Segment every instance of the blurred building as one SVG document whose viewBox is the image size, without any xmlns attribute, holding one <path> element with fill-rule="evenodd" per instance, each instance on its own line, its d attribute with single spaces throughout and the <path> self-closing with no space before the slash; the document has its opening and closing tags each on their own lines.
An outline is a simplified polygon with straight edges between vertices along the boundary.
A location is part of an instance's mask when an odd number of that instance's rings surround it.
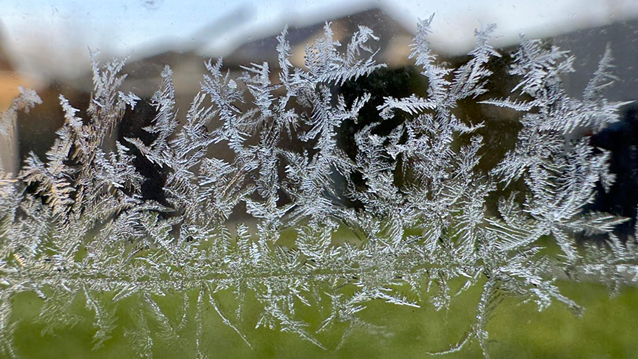
<svg viewBox="0 0 638 359">
<path fill-rule="evenodd" d="M 306 46 L 322 35 L 325 23 L 330 22 L 335 39 L 346 45 L 351 34 L 358 30 L 358 24 L 371 28 L 380 39 L 371 46 L 380 50 L 376 57 L 377 61 L 386 63 L 390 69 L 408 68 L 413 63 L 407 59 L 414 34 L 384 8 L 364 8 L 352 8 L 350 13 L 315 20 L 311 23 L 293 24 L 288 28 L 287 38 L 293 49 L 291 61 L 295 66 L 304 67 L 304 55 Z M 638 54 L 635 44 L 638 38 L 638 21 L 634 20 L 555 36 L 548 40 L 571 50 L 577 57 L 577 72 L 565 82 L 569 92 L 576 94 L 583 89 L 595 68 L 607 42 L 612 42 L 618 71 L 622 71 L 622 81 L 612 89 L 611 98 L 627 100 L 638 98 L 638 72 L 634 71 Z M 180 118 L 184 116 L 195 94 L 199 91 L 202 75 L 206 72 L 204 64 L 209 58 L 202 55 L 202 49 L 212 34 L 207 33 L 191 44 L 178 46 L 169 43 L 164 46 L 159 46 L 142 56 L 129 60 L 124 70 L 128 77 L 123 86 L 123 91 L 133 91 L 147 103 L 160 85 L 162 68 L 167 65 L 173 69 L 174 75 L 173 79 Z M 87 71 L 71 79 L 58 79 L 34 88 L 43 99 L 44 104 L 36 107 L 29 115 L 21 115 L 19 125 L 19 149 L 14 155 L 22 158 L 32 150 L 42 157 L 54 140 L 56 130 L 64 123 L 58 97 L 60 93 L 64 94 L 73 106 L 81 110 L 77 115 L 84 116 L 92 88 L 91 73 Z M 277 82 L 277 38 L 284 26 L 273 26 L 266 28 L 257 28 L 229 54 L 224 57 L 224 67 L 234 75 L 241 74 L 241 65 L 269 62 L 273 82 Z M 473 103 L 459 110 L 464 116 L 481 120 L 500 122 L 499 126 L 487 126 L 485 131 L 505 131 L 515 138 L 517 125 L 504 123 L 516 119 L 516 114 Z M 0 42 L 0 108 L 6 108 L 17 91 L 17 85 L 29 85 L 26 79 L 22 78 L 14 71 L 11 63 L 3 54 Z M 512 80 L 507 73 L 507 61 L 491 63 L 495 74 L 489 86 L 492 95 L 508 97 Z M 465 61 L 468 57 L 459 56 L 442 58 L 453 66 Z M 503 136 L 496 136 L 494 145 L 503 148 Z M 139 119 L 140 127 L 152 119 L 152 114 L 147 114 L 150 118 Z M 435 48 L 444 48 L 445 44 L 436 42 Z M 515 48 L 507 48 L 502 51 L 506 53 Z M 8 150 L 1 149 L 3 155 Z M 101 58 L 102 63 L 109 59 Z"/>
<path fill-rule="evenodd" d="M 11 104 L 13 100 L 19 93 L 18 87 L 27 85 L 28 81 L 19 74 L 15 69 L 9 58 L 1 40 L 3 39 L 2 34 L 2 28 L 0 25 L 0 113 L 4 113 Z M 17 144 L 18 138 L 16 131 L 13 131 L 5 138 L 0 134 L 0 163 L 6 172 L 16 173 L 17 170 L 19 154 Z M 0 115 L 0 122 L 5 119 Z"/>
</svg>

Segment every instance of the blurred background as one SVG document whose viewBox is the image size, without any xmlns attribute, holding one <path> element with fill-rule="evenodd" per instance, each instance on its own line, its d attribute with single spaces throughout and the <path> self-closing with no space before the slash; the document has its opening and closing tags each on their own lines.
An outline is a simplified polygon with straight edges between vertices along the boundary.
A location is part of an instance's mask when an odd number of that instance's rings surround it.
<svg viewBox="0 0 638 359">
<path fill-rule="evenodd" d="M 497 23 L 493 46 L 506 49 L 518 43 L 522 34 L 529 38 L 549 39 L 577 56 L 576 76 L 566 80 L 568 89 L 577 93 L 584 88 L 607 44 L 611 45 L 621 81 L 608 96 L 611 100 L 632 100 L 638 97 L 638 0 L 547 0 L 525 1 L 485 0 L 436 1 L 432 0 L 310 1 L 277 0 L 273 1 L 121 0 L 103 1 L 5 0 L 0 3 L 0 111 L 4 111 L 18 93 L 18 86 L 33 88 L 43 98 L 44 104 L 36 107 L 31 115 L 21 117 L 12 141 L 0 145 L 5 170 L 15 173 L 21 159 L 31 150 L 42 156 L 52 143 L 57 129 L 63 124 L 58 96 L 63 93 L 77 109 L 85 109 L 92 88 L 89 51 L 99 50 L 102 63 L 113 57 L 126 57 L 128 78 L 124 90 L 130 90 L 143 98 L 150 98 L 159 85 L 161 69 L 168 64 L 174 69 L 174 81 L 179 108 L 186 109 L 199 87 L 205 60 L 223 57 L 225 67 L 233 72 L 240 71 L 239 65 L 267 61 L 276 70 L 276 37 L 288 24 L 294 65 L 303 67 L 305 45 L 322 35 L 323 24 L 330 20 L 337 39 L 348 38 L 361 24 L 370 27 L 380 36 L 378 61 L 387 63 L 390 69 L 408 67 L 409 45 L 415 32 L 417 21 L 436 13 L 430 40 L 435 51 L 445 60 L 455 64 L 474 46 L 473 31 L 483 23 Z"/>
</svg>

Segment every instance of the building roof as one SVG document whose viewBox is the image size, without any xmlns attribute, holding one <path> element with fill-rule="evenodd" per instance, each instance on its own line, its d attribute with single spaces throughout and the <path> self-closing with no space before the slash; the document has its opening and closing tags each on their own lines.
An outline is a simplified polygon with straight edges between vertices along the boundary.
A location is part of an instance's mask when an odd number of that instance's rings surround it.
<svg viewBox="0 0 638 359">
<path fill-rule="evenodd" d="M 317 38 L 323 36 L 325 22 L 330 23 L 336 39 L 343 43 L 348 41 L 349 37 L 358 30 L 359 25 L 366 26 L 373 30 L 375 34 L 380 35 L 380 40 L 373 46 L 382 50 L 379 56 L 379 61 L 387 62 L 396 59 L 385 52 L 390 51 L 396 51 L 396 42 L 400 42 L 406 48 L 414 35 L 399 22 L 391 17 L 388 13 L 379 8 L 372 8 L 341 17 L 329 18 L 313 24 L 302 26 L 289 26 L 287 39 L 293 49 L 292 61 L 295 66 L 303 66 L 303 58 L 305 47 Z M 278 44 L 277 38 L 283 28 L 274 33 L 268 33 L 257 39 L 253 39 L 240 46 L 223 60 L 226 66 L 236 67 L 250 63 L 260 63 L 267 62 L 275 67 L 278 61 L 276 48 Z"/>
</svg>

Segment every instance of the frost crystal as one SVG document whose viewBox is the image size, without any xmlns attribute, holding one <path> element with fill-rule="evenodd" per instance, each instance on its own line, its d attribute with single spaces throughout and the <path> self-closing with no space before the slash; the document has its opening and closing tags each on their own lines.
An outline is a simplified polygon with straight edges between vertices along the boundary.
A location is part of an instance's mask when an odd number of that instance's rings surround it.
<svg viewBox="0 0 638 359">
<path fill-rule="evenodd" d="M 144 129 L 154 139 L 126 138 L 108 150 L 105 145 L 127 110 L 142 100 L 134 94 L 121 92 L 123 60 L 101 66 L 92 55 L 94 89 L 86 118 L 81 118 L 66 98 L 59 97 L 66 121 L 45 160 L 29 153 L 20 173 L 0 172 L 0 352 L 15 357 L 12 301 L 21 292 L 34 292 L 45 301 L 40 316 L 48 331 L 78 322 L 68 308 L 78 297 L 95 316 L 94 347 L 103 346 L 119 323 L 117 305 L 132 297 L 134 326 L 125 328 L 125 335 L 140 356 L 151 357 L 155 337 L 179 339 L 188 326 L 195 326 L 197 357 L 208 357 L 204 345 L 204 310 L 209 307 L 250 346 L 238 324 L 244 322 L 292 333 L 324 349 L 320 334 L 337 324 L 346 324 L 341 344 L 354 329 L 375 326 L 358 316 L 372 300 L 417 307 L 429 302 L 437 308 L 448 308 L 455 295 L 449 282 L 463 282 L 462 291 L 475 286 L 483 288 L 475 320 L 464 339 L 443 353 L 457 351 L 474 340 L 488 356 L 486 322 L 504 295 L 535 302 L 542 311 L 557 300 L 578 311 L 578 305 L 560 292 L 555 282 L 557 273 L 598 278 L 614 290 L 638 279 L 637 252 L 634 238 L 624 244 L 612 232 L 625 219 L 584 210 L 593 200 L 598 182 L 608 189 L 615 179 L 608 169 L 609 153 L 592 147 L 587 137 L 567 137 L 577 128 L 589 128 L 594 134 L 616 120 L 622 103 L 608 102 L 601 93 L 614 79 L 609 48 L 580 100 L 566 95 L 560 76 L 571 71 L 574 59 L 565 51 L 525 38 L 513 58 L 510 73 L 519 80 L 510 99 L 490 99 L 486 85 L 491 74 L 487 64 L 500 54 L 488 44 L 493 25 L 476 31 L 477 44 L 466 63 L 455 70 L 441 63 L 427 42 L 432 17 L 419 23 L 411 54 L 427 85 L 427 98 L 415 94 L 402 98 L 386 97 L 378 107 L 378 121 L 369 118 L 353 136 L 356 150 L 345 150 L 337 135 L 346 121 L 359 122 L 374 93 L 347 100 L 337 89 L 386 66 L 375 62 L 373 44 L 378 39 L 369 28 L 361 26 L 344 49 L 327 23 L 324 36 L 306 48 L 306 69 L 292 67 L 286 29 L 278 38 L 279 64 L 250 64 L 238 79 L 223 70 L 222 61 L 208 62 L 200 90 L 182 119 L 176 108 L 171 68 L 163 70 L 161 87 L 150 100 L 157 114 Z M 459 101 L 470 99 L 522 112 L 517 144 L 489 174 L 478 171 L 483 139 L 474 132 L 483 125 L 475 119 L 457 117 Z M 134 150 L 165 172 L 165 204 L 145 198 L 141 190 L 146 179 L 136 170 Z M 33 91 L 24 90 L 1 119 L 0 136 L 10 136 L 18 113 L 42 101 Z M 501 197 L 497 215 L 487 211 L 488 198 L 517 182 L 523 183 L 526 193 Z M 182 299 L 179 319 L 167 314 L 160 298 L 168 295 Z M 241 310 L 248 295 L 257 299 L 262 311 L 258 318 L 246 318 Z M 300 312 L 302 306 L 326 314 L 319 327 L 313 327 Z M 608 238 L 602 245 L 579 245 L 575 238 L 595 234 Z M 236 299 L 235 314 L 218 304 L 220 293 L 231 293 Z M 214 146 L 227 146 L 233 155 L 223 159 L 208 155 Z M 561 255 L 551 256 L 544 248 L 548 236 L 561 248 Z M 336 233 L 348 228 L 360 241 L 343 242 Z M 378 129 L 401 114 L 406 119 L 388 132 Z M 230 216 L 244 206 L 249 217 L 231 225 Z M 271 75 L 271 65 L 280 66 L 276 82 Z M 294 243 L 284 241 L 283 232 L 293 233 Z"/>
</svg>

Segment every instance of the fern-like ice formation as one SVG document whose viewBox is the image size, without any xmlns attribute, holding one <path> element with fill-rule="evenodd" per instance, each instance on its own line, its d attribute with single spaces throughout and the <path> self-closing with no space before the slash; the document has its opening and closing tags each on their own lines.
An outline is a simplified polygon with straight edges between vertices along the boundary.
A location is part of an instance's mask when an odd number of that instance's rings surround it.
<svg viewBox="0 0 638 359">
<path fill-rule="evenodd" d="M 77 117 L 78 110 L 60 95 L 65 122 L 45 160 L 29 153 L 19 174 L 0 172 L 0 349 L 4 355 L 16 356 L 13 339 L 17 319 L 12 316 L 12 300 L 22 292 L 35 292 L 44 302 L 40 316 L 49 330 L 74 324 L 77 319 L 67 309 L 79 297 L 95 315 L 94 345 L 100 347 L 118 324 L 116 309 L 121 301 L 133 297 L 135 326 L 124 330 L 140 356 L 152 355 L 154 327 L 170 338 L 178 338 L 186 327 L 195 326 L 197 357 L 209 357 L 204 346 L 204 306 L 210 307 L 249 344 L 238 325 L 242 321 L 295 334 L 323 348 L 318 334 L 336 324 L 344 330 L 342 343 L 354 329 L 369 326 L 359 315 L 371 301 L 380 300 L 396 305 L 448 307 L 457 294 L 449 283 L 462 283 L 462 291 L 476 286 L 483 288 L 475 319 L 464 339 L 448 351 L 459 351 L 467 342 L 476 341 L 488 356 L 486 323 L 496 303 L 505 295 L 536 302 L 541 311 L 557 300 L 578 311 L 578 304 L 562 294 L 554 281 L 562 271 L 574 278 L 589 274 L 615 288 L 638 279 L 637 249 L 631 240 L 624 244 L 613 233 L 614 226 L 625 219 L 583 210 L 594 198 L 597 182 L 609 189 L 615 178 L 608 170 L 609 153 L 591 147 L 587 137 L 569 140 L 565 136 L 581 126 L 596 132 L 617 120 L 620 103 L 607 102 L 601 91 L 613 80 L 609 49 L 581 99 L 567 96 L 560 76 L 571 71 L 573 59 L 567 52 L 525 38 L 513 57 L 510 74 L 519 80 L 510 99 L 488 99 L 481 102 L 522 112 L 518 143 L 489 174 L 478 171 L 483 139 L 475 133 L 482 123 L 454 115 L 460 100 L 486 99 L 490 60 L 501 55 L 488 44 L 493 25 L 476 32 L 477 44 L 465 64 L 455 69 L 442 64 L 427 43 L 432 18 L 420 22 L 411 53 L 427 85 L 427 96 L 388 97 L 377 108 L 378 116 L 354 134 L 355 152 L 346 153 L 336 137 L 345 120 L 357 122 L 372 93 L 347 101 L 337 89 L 386 65 L 375 62 L 372 45 L 378 38 L 363 25 L 345 47 L 333 38 L 329 23 L 323 36 L 307 48 L 305 69 L 293 67 L 286 29 L 278 38 L 279 78 L 273 83 L 269 63 L 249 65 L 240 78 L 231 78 L 220 61 L 205 64 L 208 71 L 184 119 L 176 110 L 171 68 L 162 71 L 162 84 L 151 100 L 157 114 L 144 131 L 154 135 L 152 143 L 129 137 L 109 151 L 103 146 L 125 114 L 140 98 L 117 90 L 125 79 L 122 60 L 100 65 L 93 55 L 93 92 L 86 118 Z M 166 172 L 166 204 L 142 197 L 143 176 L 135 169 L 133 149 Z M 0 122 L 0 135 L 9 136 L 19 110 L 27 110 L 41 101 L 33 91 L 23 90 Z M 528 192 L 499 199 L 499 214 L 487 214 L 486 200 L 522 180 Z M 182 298 L 182 318 L 170 318 L 157 300 L 164 295 Z M 244 318 L 242 308 L 247 296 L 255 297 L 262 309 L 259 318 Z M 312 327 L 299 312 L 305 306 L 325 314 L 321 327 Z M 575 239 L 580 234 L 604 234 L 608 240 L 602 245 L 579 245 Z M 234 295 L 237 312 L 226 314 L 218 303 L 220 292 Z M 227 145 L 234 157 L 225 160 L 208 155 L 210 147 Z M 231 213 L 243 206 L 250 217 L 244 224 L 229 225 Z M 407 119 L 386 134 L 376 128 L 399 114 Z M 335 232 L 346 227 L 360 240 L 343 242 Z M 550 256 L 544 238 L 550 238 L 563 252 Z M 280 240 L 284 230 L 295 242 Z M 195 316 L 189 315 L 189 303 L 195 302 Z M 301 141 L 303 149 L 289 145 Z"/>
</svg>

